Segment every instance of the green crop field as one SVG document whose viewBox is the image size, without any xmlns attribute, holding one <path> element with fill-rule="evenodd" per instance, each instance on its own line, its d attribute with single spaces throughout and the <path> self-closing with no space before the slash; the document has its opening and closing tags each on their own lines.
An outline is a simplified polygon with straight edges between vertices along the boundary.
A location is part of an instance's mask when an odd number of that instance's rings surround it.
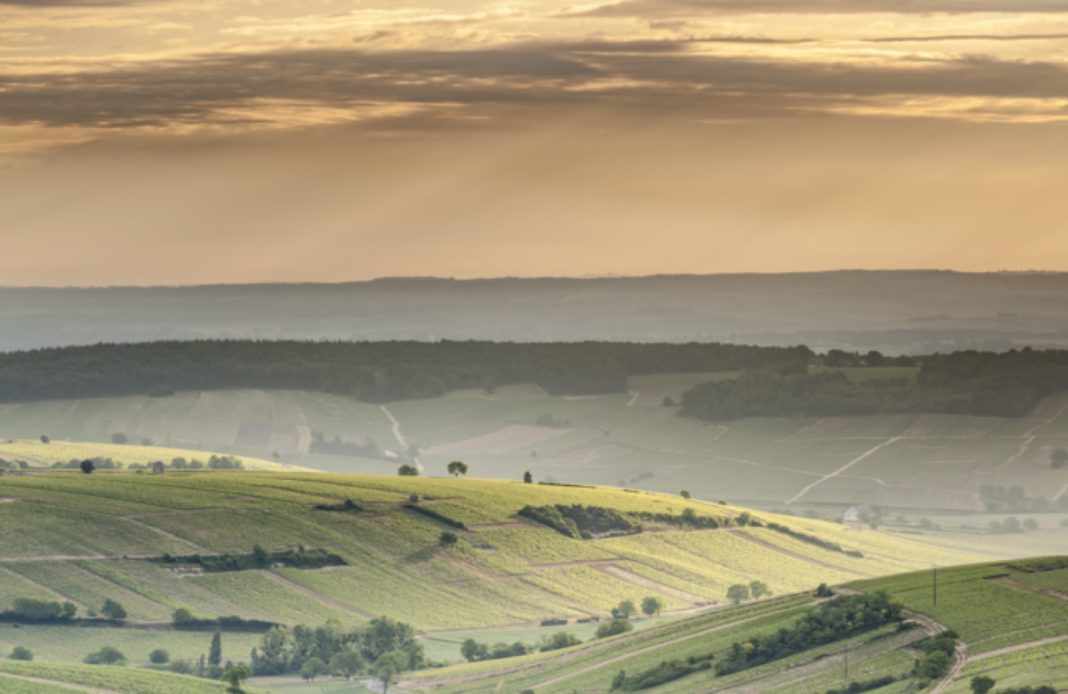
<svg viewBox="0 0 1068 694">
<path fill-rule="evenodd" d="M 0 456 L 47 463 L 95 453 L 129 461 L 194 456 L 197 450 L 249 456 L 252 465 L 268 467 L 276 454 L 282 462 L 324 471 L 390 474 L 412 454 L 428 471 L 442 475 L 447 462 L 463 459 L 478 476 L 517 479 L 528 469 L 539 480 L 622 486 L 674 493 L 684 489 L 698 496 L 765 508 L 815 506 L 839 514 L 849 506 L 869 505 L 932 512 L 983 512 L 978 490 L 985 485 L 1021 487 L 1027 497 L 1046 500 L 1054 507 L 1068 495 L 1068 469 L 1053 469 L 1048 462 L 1051 450 L 1068 444 L 1068 398 L 1054 398 L 1041 404 L 1030 416 L 1016 419 L 946 415 L 887 415 L 809 419 L 748 419 L 709 424 L 676 416 L 677 408 L 663 405 L 699 382 L 736 377 L 735 371 L 634 377 L 628 394 L 581 397 L 551 397 L 535 386 L 507 386 L 492 392 L 456 391 L 439 398 L 374 405 L 322 393 L 276 390 L 188 392 L 166 397 L 129 397 L 0 405 L 0 436 L 17 440 L 0 446 Z M 843 369 L 849 378 L 912 378 L 915 369 Z M 112 446 L 110 440 L 118 432 L 133 441 L 152 440 L 154 447 Z M 48 446 L 35 441 L 42 433 L 54 439 Z M 320 438 L 336 447 L 317 445 Z"/>
</svg>

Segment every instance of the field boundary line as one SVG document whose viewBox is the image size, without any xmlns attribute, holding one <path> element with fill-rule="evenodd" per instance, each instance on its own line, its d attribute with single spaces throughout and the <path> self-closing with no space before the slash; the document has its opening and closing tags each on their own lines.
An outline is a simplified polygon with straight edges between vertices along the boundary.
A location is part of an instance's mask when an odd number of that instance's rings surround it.
<svg viewBox="0 0 1068 694">
<path fill-rule="evenodd" d="M 1062 642 L 1068 641 L 1068 635 L 1061 635 L 1028 642 L 1020 643 L 986 652 L 976 655 L 970 658 L 970 662 L 977 662 L 1012 653 Z"/>
<path fill-rule="evenodd" d="M 822 483 L 837 476 L 876 453 L 880 450 L 901 440 L 903 436 L 899 435 L 882 442 L 867 451 L 831 473 L 822 476 L 817 480 L 804 488 L 796 495 L 785 501 L 786 504 L 791 504 L 799 500 L 810 491 L 817 486 Z"/>
<path fill-rule="evenodd" d="M 404 436 L 401 430 L 401 426 L 399 421 L 388 408 L 385 404 L 381 404 L 380 409 L 390 422 L 394 437 L 403 449 L 402 454 L 412 449 Z M 426 470 L 417 456 L 412 456 L 412 460 L 420 472 Z"/>
</svg>

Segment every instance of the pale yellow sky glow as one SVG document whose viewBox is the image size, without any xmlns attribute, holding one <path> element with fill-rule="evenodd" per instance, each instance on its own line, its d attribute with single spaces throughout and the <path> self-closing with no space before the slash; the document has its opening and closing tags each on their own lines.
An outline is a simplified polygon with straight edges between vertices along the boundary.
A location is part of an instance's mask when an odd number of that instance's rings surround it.
<svg viewBox="0 0 1068 694">
<path fill-rule="evenodd" d="M 844 267 L 947 267 L 967 270 L 1068 268 L 1068 1 L 1059 0 L 626 0 L 602 3 L 456 0 L 344 1 L 340 0 L 0 0 L 0 285 L 346 280 L 391 275 L 500 276 L 811 270 Z"/>
</svg>

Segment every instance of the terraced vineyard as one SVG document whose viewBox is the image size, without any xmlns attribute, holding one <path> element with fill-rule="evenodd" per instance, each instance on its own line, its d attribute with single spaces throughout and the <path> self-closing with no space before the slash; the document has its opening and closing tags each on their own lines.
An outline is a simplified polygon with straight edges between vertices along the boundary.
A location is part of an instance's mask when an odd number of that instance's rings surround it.
<svg viewBox="0 0 1068 694">
<path fill-rule="evenodd" d="M 675 493 L 686 488 L 696 496 L 770 508 L 809 504 L 861 505 L 970 512 L 983 510 L 978 491 L 983 485 L 1020 486 L 1028 497 L 1045 499 L 1055 506 L 1068 495 L 1068 469 L 1055 469 L 1048 463 L 1051 450 L 1068 444 L 1068 399 L 1052 398 L 1027 417 L 1016 419 L 946 415 L 892 415 L 814 419 L 751 419 L 709 424 L 679 417 L 669 404 L 697 382 L 736 377 L 736 372 L 634 377 L 628 394 L 581 397 L 551 397 L 535 386 L 505 386 L 493 392 L 463 391 L 432 399 L 392 403 L 382 407 L 335 396 L 302 391 L 224 391 L 180 393 L 163 398 L 131 397 L 0 405 L 0 435 L 28 440 L 46 434 L 55 439 L 107 442 L 119 431 L 135 442 L 145 438 L 182 449 L 212 450 L 271 460 L 276 452 L 284 462 L 321 470 L 391 474 L 412 455 L 429 470 L 442 473 L 448 461 L 463 459 L 479 475 L 518 480 L 529 469 L 536 479 L 632 487 Z M 846 371 L 854 379 L 909 377 L 909 369 L 855 369 Z"/>
<path fill-rule="evenodd" d="M 621 600 L 657 596 L 670 612 L 724 603 L 728 585 L 760 578 L 778 595 L 808 589 L 820 582 L 837 582 L 925 566 L 932 561 L 974 562 L 978 555 L 929 547 L 906 538 L 824 522 L 754 513 L 749 525 L 741 525 L 744 509 L 648 492 L 482 480 L 387 477 L 276 472 L 168 472 L 163 475 L 50 471 L 0 479 L 0 524 L 13 530 L 0 539 L 0 605 L 22 597 L 72 601 L 84 615 L 110 597 L 126 607 L 131 623 L 165 624 L 175 609 L 184 608 L 203 618 L 230 615 L 289 624 L 317 624 L 333 618 L 352 625 L 383 614 L 428 631 L 530 625 L 547 618 L 575 619 L 604 614 Z M 525 505 L 588 505 L 620 512 L 681 519 L 686 511 L 730 527 L 696 529 L 647 520 L 641 534 L 579 541 L 516 515 Z M 181 573 L 147 559 L 164 555 L 247 553 L 257 544 L 272 552 L 302 546 L 338 553 L 347 565 L 316 570 L 282 566 L 226 573 Z M 144 663 L 158 635 L 178 657 L 198 657 L 204 645 L 183 632 L 162 631 L 140 641 L 123 636 L 131 662 Z M 759 525 L 771 520 L 796 531 L 862 553 L 862 558 L 814 546 Z M 62 637 L 53 643 L 29 630 L 23 639 L 59 660 L 70 656 L 72 645 Z M 252 641 L 248 635 L 234 635 L 233 653 L 244 658 Z M 446 549 L 438 541 L 445 529 L 456 531 L 460 542 Z M 12 648 L 23 634 L 0 631 L 0 647 Z M 316 507 L 342 507 L 350 499 L 355 510 L 333 513 Z M 413 493 L 427 514 L 413 512 L 408 503 Z M 436 519 L 435 515 L 465 528 L 460 531 Z"/>
</svg>

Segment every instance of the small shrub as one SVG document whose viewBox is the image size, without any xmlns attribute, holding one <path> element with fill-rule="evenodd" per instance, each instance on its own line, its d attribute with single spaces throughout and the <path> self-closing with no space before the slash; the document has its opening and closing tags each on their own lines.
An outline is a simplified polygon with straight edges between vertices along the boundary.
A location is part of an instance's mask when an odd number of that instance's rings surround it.
<svg viewBox="0 0 1068 694">
<path fill-rule="evenodd" d="M 99 650 L 88 655 L 84 660 L 85 664 L 100 665 L 124 665 L 127 659 L 122 652 L 115 648 L 110 646 L 104 646 Z"/>
</svg>

